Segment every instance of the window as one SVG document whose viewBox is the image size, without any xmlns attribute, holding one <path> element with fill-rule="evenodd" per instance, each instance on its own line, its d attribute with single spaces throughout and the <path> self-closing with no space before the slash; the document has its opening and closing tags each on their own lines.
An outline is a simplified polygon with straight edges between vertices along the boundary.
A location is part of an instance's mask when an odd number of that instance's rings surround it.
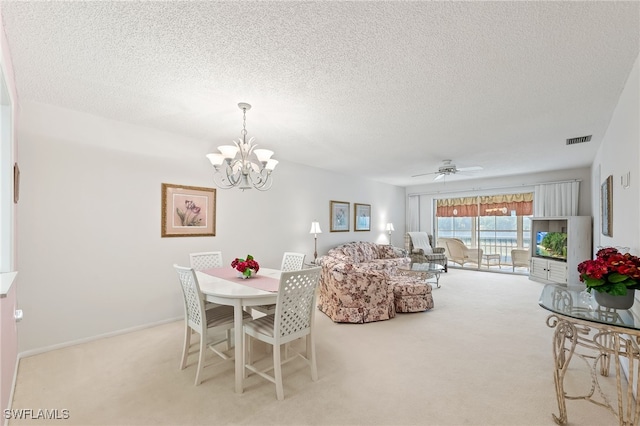
<svg viewBox="0 0 640 426">
<path fill-rule="evenodd" d="M 437 217 L 437 238 L 456 238 L 462 240 L 466 245 L 471 246 L 475 245 L 475 231 L 476 225 L 475 218 L 469 217 Z"/>
<path fill-rule="evenodd" d="M 500 254 L 505 263 L 510 263 L 511 249 L 520 248 L 529 248 L 531 243 L 531 221 L 533 205 L 533 193 L 524 194 L 505 194 L 489 196 L 443 199 L 436 201 L 436 238 L 457 238 L 461 240 L 469 247 L 477 247 L 482 249 L 485 254 Z"/>
</svg>

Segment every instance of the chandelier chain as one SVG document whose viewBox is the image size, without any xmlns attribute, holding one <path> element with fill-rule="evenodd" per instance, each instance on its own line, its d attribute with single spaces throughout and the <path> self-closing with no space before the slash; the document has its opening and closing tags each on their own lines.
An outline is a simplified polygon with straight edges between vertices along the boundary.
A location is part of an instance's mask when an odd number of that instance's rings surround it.
<svg viewBox="0 0 640 426">
<path fill-rule="evenodd" d="M 241 132 L 241 133 L 243 137 L 243 142 L 246 138 L 246 133 L 247 135 L 246 126 L 246 112 L 247 108 L 245 107 L 243 107 L 243 129 Z"/>
</svg>

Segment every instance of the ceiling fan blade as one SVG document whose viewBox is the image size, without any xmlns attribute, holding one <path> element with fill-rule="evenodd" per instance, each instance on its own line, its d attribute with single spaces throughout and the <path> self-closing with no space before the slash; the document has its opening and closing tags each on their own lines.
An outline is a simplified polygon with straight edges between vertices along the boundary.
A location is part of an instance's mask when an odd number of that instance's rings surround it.
<svg viewBox="0 0 640 426">
<path fill-rule="evenodd" d="M 471 166 L 469 167 L 463 167 L 457 168 L 457 171 L 476 171 L 481 170 L 484 168 L 480 166 Z"/>
<path fill-rule="evenodd" d="M 434 181 L 437 181 L 443 179 L 445 175 L 444 173 L 440 173 L 442 174 L 438 174 L 434 179 Z"/>
<path fill-rule="evenodd" d="M 419 177 L 428 175 L 433 174 L 435 173 L 433 172 L 428 172 L 430 173 L 426 173 L 414 175 L 410 176 L 412 177 Z"/>
</svg>

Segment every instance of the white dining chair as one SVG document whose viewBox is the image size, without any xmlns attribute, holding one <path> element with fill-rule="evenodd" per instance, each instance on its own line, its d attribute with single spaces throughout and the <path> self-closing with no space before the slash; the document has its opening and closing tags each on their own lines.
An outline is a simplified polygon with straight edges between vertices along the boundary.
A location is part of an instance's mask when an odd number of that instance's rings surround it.
<svg viewBox="0 0 640 426">
<path fill-rule="evenodd" d="M 203 369 L 206 350 L 208 348 L 225 360 L 234 358 L 219 350 L 214 346 L 227 341 L 227 351 L 230 347 L 228 331 L 234 327 L 234 308 L 230 306 L 221 306 L 205 309 L 205 304 L 194 269 L 173 265 L 177 273 L 180 282 L 184 300 L 185 318 L 185 331 L 183 351 L 180 368 L 185 369 L 190 352 L 192 332 L 199 333 L 199 352 L 197 369 L 195 381 L 195 385 L 199 385 L 202 381 L 200 377 Z M 220 332 L 227 332 L 227 338 L 211 341 L 215 334 Z M 243 317 L 245 321 L 251 320 L 251 316 L 243 311 Z"/>
<path fill-rule="evenodd" d="M 222 251 L 213 251 L 209 252 L 189 253 L 190 261 L 190 267 L 197 271 L 201 271 L 207 269 L 215 268 L 219 268 L 223 267 L 223 262 Z M 205 309 L 221 305 L 209 302 L 205 302 Z M 228 339 L 231 340 L 231 330 L 228 333 Z"/>
<path fill-rule="evenodd" d="M 223 259 L 221 251 L 213 251 L 209 252 L 190 253 L 190 265 L 194 270 L 199 271 L 206 269 L 215 268 L 219 268 L 223 267 Z"/>
<path fill-rule="evenodd" d="M 278 400 L 284 400 L 284 394 L 282 376 L 282 365 L 298 357 L 304 359 L 310 367 L 312 380 L 316 381 L 318 377 L 315 350 L 314 321 L 316 289 L 320 276 L 321 267 L 317 267 L 298 271 L 282 272 L 279 285 L 275 314 L 264 316 L 248 322 L 243 326 L 244 340 L 244 368 L 276 384 L 276 395 Z M 252 361 L 253 354 L 251 338 L 259 340 L 272 346 L 273 356 L 273 366 L 263 370 L 256 369 Z M 304 357 L 300 352 L 281 360 L 281 345 L 302 337 L 306 337 L 306 349 Z M 273 369 L 273 375 L 266 374 Z"/>
<path fill-rule="evenodd" d="M 299 270 L 303 269 L 304 264 L 305 254 L 292 252 L 284 252 L 281 267 L 282 272 L 290 271 Z M 252 311 L 253 310 L 266 314 L 275 314 L 275 305 L 271 305 L 260 305 L 252 307 Z"/>
<path fill-rule="evenodd" d="M 286 252 L 283 255 L 282 263 L 280 268 L 282 272 L 299 270 L 303 269 L 304 264 L 304 260 L 306 256 L 304 253 Z"/>
</svg>

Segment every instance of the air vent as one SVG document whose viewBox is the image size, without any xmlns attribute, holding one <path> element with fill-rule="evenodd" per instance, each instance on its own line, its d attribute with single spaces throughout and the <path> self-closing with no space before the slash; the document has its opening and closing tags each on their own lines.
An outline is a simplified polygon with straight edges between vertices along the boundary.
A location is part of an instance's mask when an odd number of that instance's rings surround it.
<svg viewBox="0 0 640 426">
<path fill-rule="evenodd" d="M 587 135 L 589 136 L 578 137 L 574 138 L 566 139 L 566 145 L 570 145 L 588 142 L 591 140 L 592 135 Z"/>
</svg>

